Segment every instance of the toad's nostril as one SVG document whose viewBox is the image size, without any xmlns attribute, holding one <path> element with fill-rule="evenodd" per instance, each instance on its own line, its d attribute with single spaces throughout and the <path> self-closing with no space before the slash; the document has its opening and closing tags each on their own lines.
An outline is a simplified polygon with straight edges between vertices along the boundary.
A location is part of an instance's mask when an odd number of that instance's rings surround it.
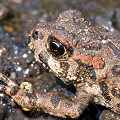
<svg viewBox="0 0 120 120">
<path fill-rule="evenodd" d="M 35 30 L 34 30 L 32 34 L 32 38 L 35 40 L 40 40 L 38 39 L 42 40 L 44 38 L 44 34 L 42 32 Z"/>
</svg>

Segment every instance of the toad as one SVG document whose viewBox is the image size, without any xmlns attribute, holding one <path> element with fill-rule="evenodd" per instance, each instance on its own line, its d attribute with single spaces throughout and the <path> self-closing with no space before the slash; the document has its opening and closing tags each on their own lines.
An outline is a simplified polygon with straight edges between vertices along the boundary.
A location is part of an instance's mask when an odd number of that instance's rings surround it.
<svg viewBox="0 0 120 120">
<path fill-rule="evenodd" d="M 56 21 L 53 22 L 39 23 L 33 28 L 29 34 L 28 41 L 28 45 L 34 54 L 37 60 L 43 64 L 47 69 L 57 77 L 61 79 L 64 83 L 69 84 L 73 84 L 76 88 L 76 94 L 73 98 L 61 97 L 58 93 L 52 92 L 45 94 L 35 93 L 32 91 L 29 83 L 26 85 L 28 86 L 26 91 L 4 75 L 0 72 L 0 79 L 8 85 L 0 85 L 0 91 L 3 91 L 13 98 L 21 107 L 27 110 L 41 110 L 52 115 L 66 118 L 67 117 L 76 118 L 80 116 L 80 115 L 85 109 L 89 104 L 91 102 L 105 106 L 115 112 L 120 114 L 120 37 L 119 32 L 116 31 L 112 32 L 102 27 L 95 25 L 90 22 L 87 22 L 80 12 L 75 10 L 68 10 L 61 13 Z"/>
</svg>

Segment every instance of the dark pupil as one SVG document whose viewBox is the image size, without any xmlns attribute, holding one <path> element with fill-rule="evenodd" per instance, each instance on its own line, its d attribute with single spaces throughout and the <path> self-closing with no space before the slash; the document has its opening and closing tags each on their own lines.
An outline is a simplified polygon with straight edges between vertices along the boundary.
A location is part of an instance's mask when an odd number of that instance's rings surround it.
<svg viewBox="0 0 120 120">
<path fill-rule="evenodd" d="M 50 49 L 53 54 L 53 55 L 58 56 L 59 56 L 63 55 L 65 51 L 64 52 L 64 48 L 61 42 L 58 42 L 60 41 L 55 38 L 51 37 L 50 40 Z"/>
</svg>

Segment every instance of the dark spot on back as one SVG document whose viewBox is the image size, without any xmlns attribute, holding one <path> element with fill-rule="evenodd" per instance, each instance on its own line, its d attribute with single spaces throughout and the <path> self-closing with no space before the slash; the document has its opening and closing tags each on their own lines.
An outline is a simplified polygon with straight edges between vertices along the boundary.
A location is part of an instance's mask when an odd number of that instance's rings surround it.
<svg viewBox="0 0 120 120">
<path fill-rule="evenodd" d="M 112 74 L 117 76 L 120 75 L 120 66 L 118 65 L 114 65 L 112 69 Z"/>
<path fill-rule="evenodd" d="M 89 75 L 92 80 L 96 80 L 96 74 L 94 70 L 90 70 Z"/>
<path fill-rule="evenodd" d="M 106 92 L 104 91 L 108 92 L 108 87 L 104 81 L 103 81 L 99 83 L 100 85 L 100 89 L 101 87 L 102 92 Z"/>
<path fill-rule="evenodd" d="M 111 101 L 111 99 L 109 95 L 108 87 L 106 83 L 103 81 L 99 83 L 100 85 L 100 86 L 102 93 L 103 97 L 108 100 Z"/>
<path fill-rule="evenodd" d="M 111 101 L 111 99 L 108 93 L 107 92 L 103 92 L 102 94 L 104 97 L 106 99 L 110 101 Z"/>
</svg>

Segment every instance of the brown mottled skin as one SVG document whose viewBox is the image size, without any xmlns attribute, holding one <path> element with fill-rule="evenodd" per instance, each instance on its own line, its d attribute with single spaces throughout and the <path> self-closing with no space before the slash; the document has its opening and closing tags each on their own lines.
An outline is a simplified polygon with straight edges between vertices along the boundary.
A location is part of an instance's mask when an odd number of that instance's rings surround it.
<svg viewBox="0 0 120 120">
<path fill-rule="evenodd" d="M 75 97 L 71 99 L 67 99 L 66 97 L 62 97 L 57 93 L 48 93 L 44 95 L 37 93 L 27 92 L 21 88 L 16 84 L 2 74 L 0 74 L 1 80 L 2 80 L 9 85 L 7 86 L 0 85 L 0 91 L 4 91 L 12 97 L 22 108 L 41 110 L 45 112 L 53 115 L 62 117 L 67 118 L 65 117 L 77 118 L 84 110 L 90 102 L 94 102 L 101 105 L 105 106 L 115 112 L 120 114 L 120 36 L 117 31 L 111 32 L 101 27 L 92 24 L 92 23 L 85 21 L 85 20 L 81 13 L 75 10 L 67 10 L 69 11 L 62 12 L 59 16 L 57 20 L 53 22 L 42 23 L 38 23 L 37 26 L 32 29 L 29 35 L 28 39 L 28 43 L 29 47 L 33 52 L 38 61 L 44 64 L 52 73 L 63 81 L 67 84 L 73 84 L 76 88 L 76 93 Z"/>
</svg>

